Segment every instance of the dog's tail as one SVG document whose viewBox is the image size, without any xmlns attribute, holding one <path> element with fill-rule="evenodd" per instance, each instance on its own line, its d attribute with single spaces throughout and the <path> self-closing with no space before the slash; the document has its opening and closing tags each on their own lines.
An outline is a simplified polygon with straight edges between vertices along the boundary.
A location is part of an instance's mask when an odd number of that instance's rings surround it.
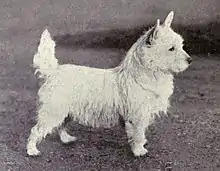
<svg viewBox="0 0 220 171">
<path fill-rule="evenodd" d="M 50 73 L 51 69 L 55 69 L 59 66 L 58 61 L 55 56 L 55 43 L 51 37 L 51 36 L 48 30 L 47 29 L 42 33 L 40 41 L 37 51 L 37 52 L 34 56 L 33 61 L 33 65 L 36 69 L 35 73 L 39 71 L 41 73 L 45 75 L 47 75 Z"/>
</svg>

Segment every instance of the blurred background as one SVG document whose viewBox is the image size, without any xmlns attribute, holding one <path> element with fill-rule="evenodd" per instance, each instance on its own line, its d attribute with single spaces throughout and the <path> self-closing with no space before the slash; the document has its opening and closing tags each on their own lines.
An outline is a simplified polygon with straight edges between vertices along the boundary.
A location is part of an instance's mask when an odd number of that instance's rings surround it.
<svg viewBox="0 0 220 171">
<path fill-rule="evenodd" d="M 153 0 L 155 1 L 147 0 L 114 0 L 110 1 L 104 0 L 95 0 L 91 1 L 87 0 L 61 0 L 40 0 L 36 1 L 18 0 L 0 1 L 1 9 L 0 13 L 1 27 L 1 32 L 3 35 L 5 30 L 12 36 L 16 36 L 22 34 L 27 34 L 30 32 L 41 33 L 46 26 L 50 28 L 53 35 L 74 34 L 81 32 L 95 31 L 96 32 L 105 30 L 105 37 L 110 29 L 125 29 L 134 28 L 139 29 L 139 32 L 135 30 L 136 34 L 154 24 L 157 18 L 163 20 L 169 11 L 173 10 L 175 14 L 173 26 L 177 31 L 181 32 L 188 43 L 193 46 L 191 51 L 196 53 L 215 52 L 220 50 L 216 48 L 219 44 L 220 34 L 219 30 L 220 14 L 220 1 L 216 0 L 183 0 Z M 130 35 L 131 29 L 123 34 Z M 198 48 L 200 43 L 203 48 Z M 129 46 L 133 40 L 128 42 Z M 208 47 L 203 46 L 205 42 Z M 95 40 L 87 40 L 91 42 Z M 40 32 L 36 32 L 37 29 Z"/>
</svg>

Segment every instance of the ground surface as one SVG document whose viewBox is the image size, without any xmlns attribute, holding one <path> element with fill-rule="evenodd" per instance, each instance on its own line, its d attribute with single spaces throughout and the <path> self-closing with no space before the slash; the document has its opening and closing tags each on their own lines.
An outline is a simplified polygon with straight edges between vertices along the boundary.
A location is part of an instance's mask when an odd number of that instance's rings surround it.
<svg viewBox="0 0 220 171">
<path fill-rule="evenodd" d="M 172 99 L 172 107 L 168 117 L 158 118 L 155 124 L 151 126 L 147 132 L 149 155 L 142 158 L 134 158 L 127 143 L 125 133 L 120 126 L 109 130 L 85 128 L 79 125 L 69 125 L 69 132 L 78 136 L 79 140 L 74 144 L 67 146 L 61 144 L 56 134 L 49 136 L 41 145 L 42 157 L 32 158 L 27 157 L 25 149 L 27 138 L 31 128 L 35 122 L 35 100 L 37 88 L 37 81 L 33 74 L 32 66 L 32 59 L 41 33 L 47 24 L 58 44 L 57 53 L 60 63 L 72 63 L 96 67 L 105 68 L 116 66 L 122 59 L 124 52 L 135 40 L 137 36 L 136 30 L 124 32 L 122 37 L 118 36 L 123 32 L 99 31 L 95 29 L 102 27 L 107 28 L 128 27 L 130 23 L 135 23 L 138 32 L 143 31 L 138 25 L 145 21 L 140 14 L 132 20 L 117 17 L 107 22 L 101 17 L 96 16 L 97 21 L 87 20 L 83 28 L 71 18 L 75 15 L 76 20 L 82 17 L 80 23 L 89 16 L 85 11 L 74 11 L 71 7 L 66 10 L 61 10 L 68 7 L 68 0 L 60 2 L 44 5 L 44 0 L 38 0 L 36 5 L 33 1 L 22 0 L 18 1 L 14 0 L 7 3 L 3 1 L 0 2 L 0 96 L 0 171 L 29 171 L 100 170 L 138 170 L 157 171 L 161 170 L 190 171 L 198 170 L 203 171 L 220 170 L 220 73 L 220 64 L 219 55 L 215 55 L 216 59 L 211 59 L 209 55 L 193 56 L 194 60 L 192 66 L 185 72 L 177 76 L 175 93 Z M 211 43 L 195 50 L 203 51 L 205 47 L 214 48 L 210 51 L 218 52 L 219 38 L 215 44 L 210 37 L 216 37 L 220 34 L 217 32 L 205 34 L 201 33 L 204 37 L 200 40 Z M 88 29 L 97 31 L 90 34 L 75 34 L 76 30 L 83 32 Z M 196 48 L 195 40 L 189 35 L 188 40 L 192 41 L 190 45 Z M 100 14 L 106 14 L 107 19 L 109 14 L 102 10 Z M 122 16 L 127 16 L 130 12 L 125 12 Z M 114 7 L 119 10 L 121 6 Z M 136 16 L 135 12 L 130 13 Z"/>
<path fill-rule="evenodd" d="M 149 156 L 141 158 L 134 158 L 127 144 L 125 133 L 121 127 L 117 127 L 110 130 L 96 129 L 87 128 L 77 125 L 73 126 L 69 125 L 70 132 L 79 137 L 79 141 L 74 144 L 67 146 L 62 145 L 56 135 L 49 136 L 41 145 L 40 148 L 43 153 L 41 157 L 35 158 L 30 158 L 26 156 L 25 149 L 26 140 L 31 127 L 34 123 L 35 109 L 36 81 L 27 64 L 24 59 L 23 64 L 11 65 L 1 64 L 2 75 L 1 80 L 1 115 L 0 164 L 1 170 L 31 170 L 95 170 L 99 169 L 108 170 L 163 170 L 171 168 L 176 171 L 185 170 L 220 170 L 220 109 L 220 92 L 220 77 L 219 73 L 220 67 L 220 61 L 194 57 L 193 65 L 184 73 L 178 76 L 176 82 L 176 90 L 172 101 L 173 107 L 170 111 L 169 117 L 158 118 L 156 124 L 152 125 L 147 133 L 149 143 L 147 146 L 149 150 Z M 95 51 L 82 52 L 80 53 L 99 54 L 100 52 Z M 117 55 L 112 52 L 112 56 Z"/>
</svg>

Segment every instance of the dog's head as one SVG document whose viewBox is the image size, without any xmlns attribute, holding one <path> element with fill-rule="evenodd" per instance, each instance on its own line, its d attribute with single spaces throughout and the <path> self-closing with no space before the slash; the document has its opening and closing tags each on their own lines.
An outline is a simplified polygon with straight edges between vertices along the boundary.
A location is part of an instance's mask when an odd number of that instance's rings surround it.
<svg viewBox="0 0 220 171">
<path fill-rule="evenodd" d="M 178 34 L 172 30 L 171 25 L 173 19 L 174 13 L 175 12 L 171 11 L 166 18 L 163 24 L 160 24 L 160 20 L 158 18 L 156 24 L 156 25 L 142 36 L 139 39 L 136 43 L 136 46 L 135 51 L 140 54 L 142 62 L 149 68 L 154 69 L 161 70 L 165 72 L 180 72 L 186 70 L 189 65 L 192 61 L 191 57 L 183 50 L 183 38 Z"/>
</svg>

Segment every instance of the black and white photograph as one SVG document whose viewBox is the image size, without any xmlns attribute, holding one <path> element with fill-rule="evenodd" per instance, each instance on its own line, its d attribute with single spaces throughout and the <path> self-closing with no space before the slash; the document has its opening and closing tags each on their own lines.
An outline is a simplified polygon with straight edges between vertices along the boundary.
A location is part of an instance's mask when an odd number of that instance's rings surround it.
<svg viewBox="0 0 220 171">
<path fill-rule="evenodd" d="M 127 171 L 220 171 L 220 1 L 216 0 L 169 0 L 111 0 L 80 0 L 2 0 L 0 4 L 0 171 Z"/>
</svg>

